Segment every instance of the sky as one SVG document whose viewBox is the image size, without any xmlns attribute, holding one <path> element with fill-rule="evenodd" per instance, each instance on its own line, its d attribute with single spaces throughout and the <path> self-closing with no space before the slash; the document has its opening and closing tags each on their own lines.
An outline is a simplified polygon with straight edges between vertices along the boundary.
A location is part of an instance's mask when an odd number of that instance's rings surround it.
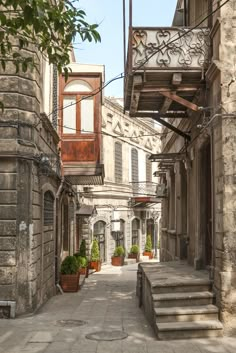
<svg viewBox="0 0 236 353">
<path fill-rule="evenodd" d="M 123 0 L 78 0 L 78 7 L 82 9 L 86 12 L 86 21 L 90 23 L 99 23 L 98 30 L 102 38 L 101 43 L 91 43 L 87 42 L 79 43 L 77 38 L 74 45 L 76 61 L 80 63 L 97 64 L 105 64 L 105 83 L 111 79 L 124 72 L 123 36 Z M 177 0 L 133 0 L 133 26 L 139 26 L 160 27 L 171 26 L 174 12 L 176 6 Z M 119 79 L 108 85 L 105 89 L 105 96 L 123 97 L 123 79 Z M 128 30 L 128 13 L 126 16 L 126 33 Z M 129 0 L 126 0 L 126 6 L 128 10 Z"/>
</svg>

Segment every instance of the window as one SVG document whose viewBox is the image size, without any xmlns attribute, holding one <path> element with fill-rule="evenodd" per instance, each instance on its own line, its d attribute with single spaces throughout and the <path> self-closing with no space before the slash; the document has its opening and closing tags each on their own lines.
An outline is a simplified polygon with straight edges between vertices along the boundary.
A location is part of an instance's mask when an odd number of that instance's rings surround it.
<svg viewBox="0 0 236 353">
<path fill-rule="evenodd" d="M 54 217 L 54 198 L 53 194 L 49 191 L 46 191 L 44 195 L 44 226 L 48 226 L 53 225 Z"/>
<path fill-rule="evenodd" d="M 139 236 L 140 222 L 139 220 L 135 218 L 132 222 L 132 245 L 136 244 L 137 246 L 139 243 Z"/>
<path fill-rule="evenodd" d="M 118 142 L 115 142 L 115 182 L 118 183 L 122 183 L 122 144 Z"/>
<path fill-rule="evenodd" d="M 119 246 L 123 246 L 124 248 L 124 244 L 125 228 L 125 221 L 121 219 L 120 220 L 120 232 L 117 232 L 116 239 L 116 247 Z"/>
<path fill-rule="evenodd" d="M 147 153 L 146 158 L 146 180 L 147 182 L 151 182 L 152 180 L 152 163 L 149 159 L 149 155 Z"/>
<path fill-rule="evenodd" d="M 105 231 L 106 223 L 102 221 L 99 221 L 94 224 L 94 238 L 97 239 L 99 247 L 100 255 L 102 262 L 106 261 L 105 260 Z"/>
<path fill-rule="evenodd" d="M 92 89 L 89 84 L 81 80 L 75 80 L 67 84 L 64 91 L 63 104 L 63 134 L 74 134 L 72 135 L 89 134 L 94 133 L 94 97 L 90 97 L 89 93 Z M 76 93 L 80 91 L 82 93 Z"/>
<path fill-rule="evenodd" d="M 136 149 L 132 148 L 131 153 L 131 175 L 133 190 L 136 191 L 138 190 L 138 182 L 139 178 L 138 167 L 138 151 Z"/>
</svg>

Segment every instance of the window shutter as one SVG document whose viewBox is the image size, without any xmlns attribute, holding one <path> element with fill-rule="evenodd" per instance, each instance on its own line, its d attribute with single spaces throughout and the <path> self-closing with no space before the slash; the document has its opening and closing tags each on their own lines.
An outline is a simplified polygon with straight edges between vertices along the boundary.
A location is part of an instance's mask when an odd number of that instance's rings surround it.
<svg viewBox="0 0 236 353">
<path fill-rule="evenodd" d="M 132 149 L 131 152 L 131 162 L 132 178 L 132 182 L 138 182 L 139 178 L 138 177 L 138 151 L 136 149 Z"/>
<path fill-rule="evenodd" d="M 152 180 L 152 164 L 151 164 L 152 162 L 148 159 L 149 155 L 146 155 L 146 180 L 147 182 L 151 182 Z"/>
<path fill-rule="evenodd" d="M 116 142 L 115 145 L 115 182 L 118 183 L 122 183 L 122 144 L 118 142 Z"/>
</svg>

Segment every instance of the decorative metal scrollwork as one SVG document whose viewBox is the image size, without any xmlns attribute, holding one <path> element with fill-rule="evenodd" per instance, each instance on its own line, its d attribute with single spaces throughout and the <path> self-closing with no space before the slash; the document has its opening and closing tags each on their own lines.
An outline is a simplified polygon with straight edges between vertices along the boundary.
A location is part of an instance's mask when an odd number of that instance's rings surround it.
<svg viewBox="0 0 236 353">
<path fill-rule="evenodd" d="M 157 66 L 162 67 L 181 67 L 185 68 L 190 67 L 200 67 L 202 68 L 208 64 L 208 48 L 210 45 L 209 34 L 209 30 L 204 28 L 194 29 L 190 33 L 188 29 L 176 30 L 176 28 L 172 29 L 162 29 L 152 30 L 135 30 L 133 33 L 133 62 L 134 66 L 148 65 L 150 61 L 154 59 Z"/>
</svg>

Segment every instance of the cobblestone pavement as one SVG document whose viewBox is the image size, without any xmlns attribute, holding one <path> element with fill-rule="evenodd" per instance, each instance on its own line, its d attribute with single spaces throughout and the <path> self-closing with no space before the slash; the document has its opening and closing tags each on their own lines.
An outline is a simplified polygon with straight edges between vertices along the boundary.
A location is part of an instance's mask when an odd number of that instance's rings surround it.
<svg viewBox="0 0 236 353">
<path fill-rule="evenodd" d="M 101 272 L 90 275 L 78 293 L 64 294 L 59 294 L 51 299 L 35 315 L 22 317 L 12 320 L 0 320 L 0 353 L 121 353 L 229 353 L 236 353 L 236 337 L 227 337 L 216 339 L 204 339 L 169 341 L 157 341 L 152 329 L 146 320 L 142 311 L 138 306 L 135 293 L 137 264 L 120 267 L 113 267 L 109 265 L 104 265 Z M 116 331 L 123 331 L 129 335 L 125 339 L 106 341 L 102 340 L 98 341 L 86 338 L 87 334 L 102 331 L 103 335 L 108 333 L 107 338 L 112 339 Z M 72 320 L 80 320 L 79 322 Z"/>
</svg>

